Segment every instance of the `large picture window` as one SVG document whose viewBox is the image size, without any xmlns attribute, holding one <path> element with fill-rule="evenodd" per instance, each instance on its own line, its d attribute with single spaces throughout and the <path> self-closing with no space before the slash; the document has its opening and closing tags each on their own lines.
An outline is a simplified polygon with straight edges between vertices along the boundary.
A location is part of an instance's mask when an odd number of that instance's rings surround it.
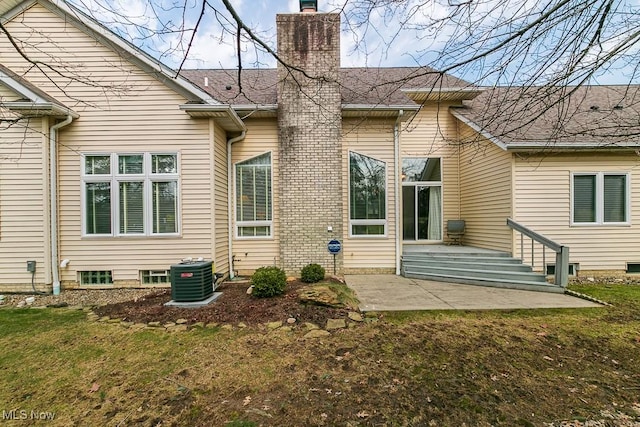
<svg viewBox="0 0 640 427">
<path fill-rule="evenodd" d="M 354 152 L 349 152 L 349 188 L 350 236 L 386 236 L 386 166 L 385 162 Z"/>
<path fill-rule="evenodd" d="M 83 156 L 83 235 L 125 236 L 178 234 L 178 163 L 176 154 L 161 154 L 143 153 L 141 154 L 103 154 Z"/>
<path fill-rule="evenodd" d="M 629 222 L 629 178 L 627 173 L 599 173 L 573 173 L 572 220 L 573 224 L 624 224 Z"/>
<path fill-rule="evenodd" d="M 236 190 L 236 233 L 238 237 L 270 237 L 272 233 L 272 190 L 271 152 L 235 164 Z"/>
</svg>

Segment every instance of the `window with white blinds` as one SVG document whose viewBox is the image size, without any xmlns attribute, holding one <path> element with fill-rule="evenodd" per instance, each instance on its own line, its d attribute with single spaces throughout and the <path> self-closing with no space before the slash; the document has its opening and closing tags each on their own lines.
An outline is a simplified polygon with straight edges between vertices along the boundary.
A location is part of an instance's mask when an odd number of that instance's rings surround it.
<svg viewBox="0 0 640 427">
<path fill-rule="evenodd" d="M 573 174 L 572 214 L 572 224 L 627 224 L 629 220 L 629 175 L 625 173 L 611 173 L 599 172 L 597 173 L 579 173 Z"/>
<path fill-rule="evenodd" d="M 235 164 L 236 198 L 236 236 L 240 238 L 257 238 L 272 237 L 272 177 L 271 152 L 266 153 Z"/>
<path fill-rule="evenodd" d="M 178 163 L 177 154 L 153 153 L 113 154 L 83 154 L 82 182 L 83 236 L 134 236 L 178 234 Z"/>
</svg>

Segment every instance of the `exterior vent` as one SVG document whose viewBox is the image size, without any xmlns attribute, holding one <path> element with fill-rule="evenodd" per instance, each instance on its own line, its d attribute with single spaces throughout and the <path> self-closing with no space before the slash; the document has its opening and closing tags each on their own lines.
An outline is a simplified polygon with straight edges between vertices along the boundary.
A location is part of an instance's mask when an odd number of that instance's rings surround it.
<svg viewBox="0 0 640 427">
<path fill-rule="evenodd" d="M 175 302 L 191 302 L 202 301 L 212 296 L 214 291 L 213 269 L 213 265 L 211 261 L 204 261 L 200 262 L 185 262 L 171 266 L 170 274 L 171 278 L 172 300 Z"/>
<path fill-rule="evenodd" d="M 300 12 L 317 12 L 317 0 L 300 0 Z"/>
</svg>

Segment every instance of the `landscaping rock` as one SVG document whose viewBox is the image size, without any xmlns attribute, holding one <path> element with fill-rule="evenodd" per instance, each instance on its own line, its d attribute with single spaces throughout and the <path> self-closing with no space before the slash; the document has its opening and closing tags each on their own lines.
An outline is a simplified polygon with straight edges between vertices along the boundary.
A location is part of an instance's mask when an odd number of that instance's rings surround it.
<svg viewBox="0 0 640 427">
<path fill-rule="evenodd" d="M 307 322 L 303 325 L 309 330 L 315 330 L 320 329 L 318 325 L 317 325 L 313 323 Z"/>
<path fill-rule="evenodd" d="M 276 321 L 274 322 L 270 322 L 266 324 L 267 328 L 271 330 L 274 330 L 279 328 L 282 326 L 282 322 L 280 321 Z"/>
<path fill-rule="evenodd" d="M 156 321 L 151 321 L 153 322 L 148 322 L 147 326 L 154 328 L 159 327 L 160 327 L 160 322 Z"/>
<path fill-rule="evenodd" d="M 348 314 L 348 318 L 353 321 L 357 322 L 361 322 L 363 321 L 363 317 L 360 313 L 354 312 L 349 312 Z"/>
<path fill-rule="evenodd" d="M 340 302 L 337 294 L 327 286 L 321 285 L 303 289 L 301 290 L 298 295 L 300 301 L 304 303 L 313 304 L 338 308 L 343 307 L 343 304 Z"/>
<path fill-rule="evenodd" d="M 294 324 L 298 321 L 295 318 L 291 317 L 287 319 L 287 323 L 290 324 Z"/>
<path fill-rule="evenodd" d="M 344 319 L 328 319 L 327 322 L 325 329 L 328 331 L 333 330 L 346 328 L 346 323 Z"/>
<path fill-rule="evenodd" d="M 181 319 L 177 319 L 175 323 L 179 325 L 186 324 L 188 323 L 188 320 L 183 318 L 179 318 Z"/>
<path fill-rule="evenodd" d="M 315 329 L 308 332 L 304 335 L 304 338 L 313 339 L 320 338 L 328 336 L 331 334 L 327 331 L 319 329 Z"/>
</svg>

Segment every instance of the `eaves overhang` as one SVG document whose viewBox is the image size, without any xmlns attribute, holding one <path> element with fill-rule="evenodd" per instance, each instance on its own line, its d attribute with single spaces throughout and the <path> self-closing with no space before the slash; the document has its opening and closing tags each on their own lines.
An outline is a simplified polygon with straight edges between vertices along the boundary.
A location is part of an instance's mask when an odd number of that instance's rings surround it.
<svg viewBox="0 0 640 427">
<path fill-rule="evenodd" d="M 25 117 L 40 117 L 44 116 L 65 117 L 70 115 L 76 120 L 79 116 L 78 114 L 66 107 L 48 102 L 35 103 L 29 101 L 25 102 L 18 101 L 14 102 L 3 102 L 2 106 L 12 112 L 17 113 Z"/>
<path fill-rule="evenodd" d="M 244 120 L 250 118 L 256 119 L 267 118 L 277 118 L 278 112 L 278 108 L 277 104 L 265 104 L 261 105 L 255 104 L 238 104 L 232 106 L 233 110 Z"/>
<path fill-rule="evenodd" d="M 401 120 L 405 120 L 417 113 L 421 107 L 415 104 L 407 105 L 396 105 L 362 104 L 342 104 L 342 117 L 348 118 L 355 117 L 380 118 L 390 118 L 397 119 L 399 114 L 402 114 Z"/>
<path fill-rule="evenodd" d="M 247 129 L 242 120 L 231 106 L 222 104 L 217 105 L 189 103 L 190 104 L 183 104 L 179 106 L 180 110 L 184 111 L 194 118 L 212 118 L 225 130 L 229 132 L 241 132 Z"/>
<path fill-rule="evenodd" d="M 460 101 L 473 99 L 484 91 L 480 88 L 458 87 L 444 88 L 430 87 L 428 88 L 421 88 L 401 89 L 401 91 L 413 101 L 420 104 L 427 102 Z"/>
<path fill-rule="evenodd" d="M 605 141 L 593 142 L 573 142 L 551 141 L 525 141 L 521 142 L 508 142 L 507 151 L 514 152 L 539 152 L 544 151 L 551 152 L 584 151 L 607 151 L 611 152 L 618 151 L 637 151 L 640 147 L 640 141 L 620 142 L 609 142 Z"/>
</svg>

